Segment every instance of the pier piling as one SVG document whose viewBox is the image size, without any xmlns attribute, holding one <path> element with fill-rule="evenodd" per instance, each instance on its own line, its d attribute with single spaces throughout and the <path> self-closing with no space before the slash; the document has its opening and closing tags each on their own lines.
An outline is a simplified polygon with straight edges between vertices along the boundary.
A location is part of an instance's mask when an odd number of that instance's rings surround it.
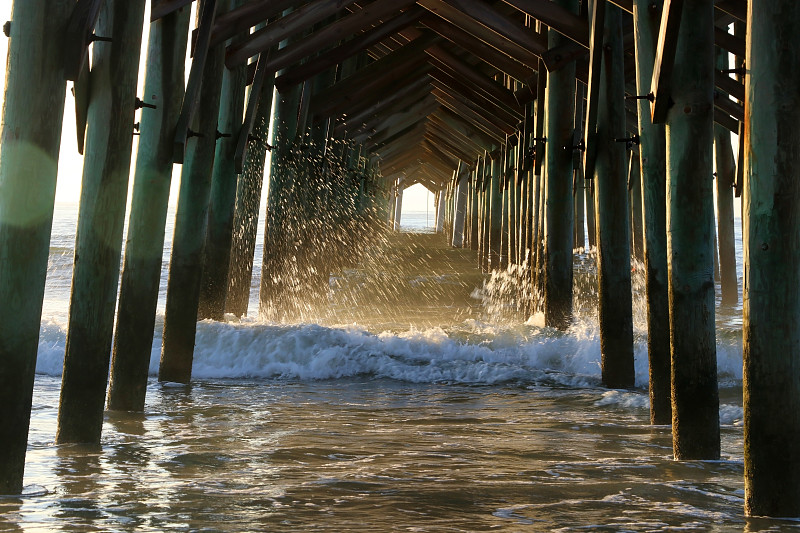
<svg viewBox="0 0 800 533">
<path fill-rule="evenodd" d="M 23 474 L 30 418 L 39 333 L 47 269 L 66 86 L 62 50 L 62 40 L 74 2 L 63 0 L 15 0 L 13 4 L 0 144 L 0 303 L 0 405 L 2 422 L 0 431 L 0 494 L 20 494 L 23 486 Z"/>
<path fill-rule="evenodd" d="M 145 4 L 144 0 L 132 0 L 124 2 L 105 2 L 101 8 L 95 31 L 100 35 L 113 36 L 113 41 L 94 44 L 90 79 L 90 97 L 80 206 L 75 249 L 69 320 L 63 370 L 56 443 L 100 443 L 107 389 L 124 222 L 127 201 L 137 84 Z M 153 109 L 142 109 L 143 114 L 151 113 Z"/>
<path fill-rule="evenodd" d="M 748 516 L 800 517 L 800 402 L 798 372 L 800 357 L 800 218 L 800 151 L 800 108 L 798 104 L 800 73 L 796 67 L 800 56 L 800 4 L 791 0 L 777 0 L 773 2 L 751 4 L 748 13 L 745 137 L 744 246 L 745 264 L 744 317 L 744 455 L 745 511 Z"/>
<path fill-rule="evenodd" d="M 143 411 L 152 348 L 162 264 L 167 210 L 173 165 L 173 145 L 175 129 L 184 93 L 184 68 L 189 30 L 190 8 L 183 8 L 153 22 L 150 27 L 144 88 L 145 98 L 158 101 L 157 108 L 141 115 L 139 140 L 121 282 L 112 357 L 108 402 L 108 409 L 124 411 Z"/>
<path fill-rule="evenodd" d="M 670 316 L 673 450 L 676 459 L 718 459 L 720 453 L 719 410 L 716 358 L 715 315 L 715 292 L 713 268 L 714 238 L 713 177 L 713 95 L 714 79 L 713 0 L 698 0 L 684 3 L 676 46 L 671 95 L 674 102 L 667 114 L 666 129 L 667 197 L 667 232 Z"/>
</svg>

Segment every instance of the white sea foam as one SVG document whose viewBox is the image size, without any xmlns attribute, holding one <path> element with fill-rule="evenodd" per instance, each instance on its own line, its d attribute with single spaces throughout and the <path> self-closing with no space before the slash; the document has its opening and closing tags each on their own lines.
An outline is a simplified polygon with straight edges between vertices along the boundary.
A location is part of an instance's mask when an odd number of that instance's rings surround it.
<svg viewBox="0 0 800 533">
<path fill-rule="evenodd" d="M 596 328 L 588 323 L 578 323 L 565 333 L 525 324 L 506 325 L 470 320 L 451 328 L 409 329 L 405 331 L 375 333 L 356 326 L 329 327 L 316 324 L 287 325 L 244 321 L 215 322 L 203 321 L 198 324 L 193 371 L 195 378 L 268 378 L 312 380 L 367 376 L 419 383 L 440 382 L 486 385 L 501 383 L 553 383 L 569 386 L 595 386 L 600 384 L 600 343 Z M 53 320 L 43 320 L 36 371 L 41 374 L 61 375 L 66 340 L 66 324 Z M 739 347 L 718 344 L 719 373 L 735 386 L 741 378 L 741 351 Z M 637 388 L 646 388 L 648 377 L 646 340 L 637 338 L 634 351 Z M 160 339 L 163 316 L 158 318 L 149 371 L 156 375 L 161 350 Z M 734 423 L 736 415 L 732 413 L 726 419 Z"/>
</svg>

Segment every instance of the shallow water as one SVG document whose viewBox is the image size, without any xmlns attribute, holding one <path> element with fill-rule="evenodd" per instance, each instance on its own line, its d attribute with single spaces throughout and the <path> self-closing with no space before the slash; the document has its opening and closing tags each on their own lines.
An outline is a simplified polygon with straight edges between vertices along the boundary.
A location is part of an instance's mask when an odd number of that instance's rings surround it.
<svg viewBox="0 0 800 533">
<path fill-rule="evenodd" d="M 722 461 L 672 461 L 670 428 L 649 426 L 646 348 L 641 295 L 635 299 L 637 390 L 612 391 L 599 387 L 600 350 L 592 296 L 591 256 L 580 256 L 576 269 L 578 316 L 572 330 L 563 333 L 540 327 L 537 317 L 520 317 L 506 298 L 514 289 L 514 273 L 505 273 L 485 282 L 469 252 L 447 248 L 433 235 L 395 235 L 384 249 L 368 253 L 364 262 L 334 276 L 328 298 L 314 309 L 315 316 L 292 323 L 264 323 L 251 318 L 199 323 L 192 386 L 160 385 L 151 376 L 145 415 L 108 413 L 100 449 L 53 445 L 65 336 L 75 208 L 60 206 L 55 226 L 40 348 L 23 499 L 0 499 L 0 530 L 131 531 L 262 531 L 538 531 L 561 530 L 651 531 L 688 530 L 706 531 L 777 530 L 799 528 L 794 522 L 747 520 L 743 517 L 741 371 L 741 322 L 735 309 L 718 314 L 718 364 L 721 382 Z M 163 316 L 159 314 L 150 371 L 157 372 Z M 256 277 L 250 311 L 256 310 Z"/>
</svg>

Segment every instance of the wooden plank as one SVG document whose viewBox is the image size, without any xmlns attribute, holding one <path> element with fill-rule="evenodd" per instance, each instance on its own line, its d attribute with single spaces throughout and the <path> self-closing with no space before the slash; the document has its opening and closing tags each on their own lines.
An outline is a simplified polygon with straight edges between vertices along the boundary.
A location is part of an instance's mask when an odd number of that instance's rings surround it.
<svg viewBox="0 0 800 533">
<path fill-rule="evenodd" d="M 192 3 L 195 0 L 153 0 L 151 11 L 151 17 L 150 19 L 151 23 Z"/>
<path fill-rule="evenodd" d="M 260 53 L 257 65 L 255 75 L 252 82 L 246 108 L 244 120 L 238 136 L 234 159 L 235 168 L 238 175 L 244 171 L 244 165 L 247 154 L 247 150 L 249 142 L 249 138 L 253 129 L 255 121 L 262 88 L 267 75 L 266 63 L 269 57 L 270 51 Z"/>
<path fill-rule="evenodd" d="M 664 0 L 655 59 L 651 84 L 651 92 L 654 98 L 651 107 L 652 123 L 665 123 L 667 112 L 670 106 L 671 90 L 671 81 L 680 26 L 684 0 Z"/>
<path fill-rule="evenodd" d="M 216 0 L 204 0 L 198 30 L 198 38 L 187 84 L 183 102 L 176 126 L 174 143 L 173 162 L 183 164 L 185 147 L 188 136 L 188 129 L 197 107 L 199 100 L 204 67 L 210 44 L 210 40 L 216 9 Z"/>
<path fill-rule="evenodd" d="M 491 129 L 487 130 L 480 122 L 475 120 L 468 113 L 459 113 L 459 108 L 448 104 L 453 102 L 446 102 L 442 98 L 438 98 L 442 106 L 435 116 L 439 117 L 452 128 L 454 123 L 460 124 L 469 132 L 473 135 L 480 137 L 485 145 L 484 150 L 487 150 L 502 143 L 505 136 Z"/>
<path fill-rule="evenodd" d="M 467 99 L 475 105 L 480 107 L 487 115 L 499 120 L 504 124 L 515 127 L 521 119 L 523 115 L 510 112 L 497 103 L 490 99 L 470 85 L 462 82 L 443 71 L 439 69 L 431 71 L 432 85 L 444 87 L 462 96 Z"/>
<path fill-rule="evenodd" d="M 591 29 L 587 21 L 558 4 L 549 0 L 502 0 L 506 3 L 515 7 L 519 10 L 542 22 L 557 32 L 573 40 L 584 48 L 588 49 Z"/>
<path fill-rule="evenodd" d="M 219 16 L 215 22 L 211 41 L 212 45 L 223 42 L 253 27 L 262 22 L 279 15 L 286 10 L 297 8 L 308 0 L 279 0 L 263 1 L 255 0 Z"/>
<path fill-rule="evenodd" d="M 374 134 L 377 130 L 382 128 L 387 122 L 387 117 L 400 113 L 430 98 L 430 91 L 429 87 L 425 87 L 381 107 L 380 112 L 371 117 L 367 120 L 354 123 L 354 125 L 347 129 L 349 134 L 348 137 L 355 137 Z"/>
<path fill-rule="evenodd" d="M 479 70 L 462 59 L 449 52 L 444 48 L 440 46 L 433 46 L 426 49 L 426 53 L 440 62 L 454 73 L 458 79 L 472 84 L 494 100 L 499 102 L 518 112 L 522 112 L 521 106 L 519 106 L 512 92 L 499 83 L 488 77 Z"/>
<path fill-rule="evenodd" d="M 289 68 L 276 78 L 275 84 L 279 91 L 283 91 L 292 86 L 302 82 L 338 64 L 415 22 L 427 11 L 418 6 L 413 6 L 401 14 L 388 20 L 373 28 L 347 41 L 339 46 L 312 59 L 301 65 L 297 65 Z M 292 45 L 286 48 L 291 49 Z"/>
<path fill-rule="evenodd" d="M 535 54 L 540 55 L 547 50 L 547 40 L 543 39 L 530 28 L 501 13 L 488 4 L 477 0 L 444 0 L 449 4 L 465 14 L 471 17 L 500 35 L 523 46 Z"/>
<path fill-rule="evenodd" d="M 281 41 L 309 28 L 318 23 L 338 13 L 346 7 L 353 4 L 357 0 L 318 0 L 298 8 L 285 16 L 268 24 L 262 29 L 257 31 L 241 42 L 228 46 L 226 54 L 226 64 L 229 68 L 245 62 L 251 57 L 276 45 Z"/>
<path fill-rule="evenodd" d="M 64 79 L 77 81 L 84 68 L 88 63 L 88 47 L 92 40 L 92 32 L 98 18 L 100 9 L 104 0 L 77 0 L 70 16 L 64 35 L 63 47 L 64 61 Z"/>
<path fill-rule="evenodd" d="M 746 22 L 747 16 L 747 0 L 718 0 L 714 3 L 717 10 L 728 14 L 743 22 Z"/>
<path fill-rule="evenodd" d="M 538 56 L 533 50 L 529 49 L 517 42 L 495 32 L 477 20 L 459 10 L 443 0 L 418 0 L 418 4 L 434 14 L 470 35 L 514 59 L 531 69 L 536 69 L 538 65 Z M 535 49 L 541 49 L 541 45 L 537 45 Z M 546 45 L 542 51 L 546 50 Z"/>
<path fill-rule="evenodd" d="M 268 65 L 269 70 L 274 72 L 294 65 L 305 57 L 313 54 L 358 32 L 363 28 L 368 27 L 386 18 L 402 9 L 406 9 L 414 6 L 414 0 L 405 0 L 397 4 L 380 2 L 372 4 L 322 28 L 301 41 L 294 43 L 279 50 L 271 59 Z M 413 18 L 404 25 L 412 24 Z"/>
<path fill-rule="evenodd" d="M 434 88 L 433 93 L 437 95 L 444 93 L 455 99 L 458 102 L 462 104 L 481 117 L 488 123 L 495 132 L 501 132 L 505 135 L 512 135 L 516 130 L 517 120 L 509 120 L 508 117 L 501 117 L 494 113 L 495 110 L 487 107 L 484 102 L 475 99 L 474 95 L 466 94 L 464 87 L 453 84 L 445 84 L 434 80 L 432 84 Z"/>
<path fill-rule="evenodd" d="M 420 77 L 415 81 L 410 82 L 393 93 L 377 95 L 377 99 L 361 110 L 356 113 L 351 113 L 344 117 L 343 122 L 334 130 L 337 134 L 352 128 L 357 128 L 371 117 L 382 113 L 395 104 L 402 101 L 408 97 L 415 98 L 429 92 L 429 77 L 426 75 Z"/>
<path fill-rule="evenodd" d="M 383 87 L 387 80 L 397 79 L 403 69 L 407 73 L 425 62 L 425 58 L 422 54 L 423 50 L 437 41 L 434 35 L 424 35 L 398 50 L 368 65 L 359 71 L 317 94 L 312 105 L 312 111 L 320 115 L 327 116 L 339 105 L 343 102 L 355 102 L 364 93 L 365 89 Z"/>
<path fill-rule="evenodd" d="M 584 179 L 592 179 L 594 175 L 597 150 L 596 135 L 597 116 L 599 105 L 599 98 L 601 74 L 601 59 L 603 55 L 603 38 L 605 19 L 606 4 L 605 0 L 595 0 L 592 12 L 590 46 L 590 67 L 588 83 L 584 142 L 586 147 L 584 157 Z"/>
<path fill-rule="evenodd" d="M 715 74 L 715 86 L 719 89 L 729 94 L 741 102 L 745 100 L 745 88 L 743 84 L 735 79 L 731 78 L 727 73 L 717 72 Z"/>
<path fill-rule="evenodd" d="M 505 133 L 491 122 L 485 116 L 469 107 L 456 96 L 444 90 L 435 87 L 432 92 L 439 102 L 446 110 L 450 115 L 455 116 L 467 121 L 474 127 L 480 130 L 487 136 L 492 139 L 493 144 L 499 145 L 504 141 Z"/>
<path fill-rule="evenodd" d="M 746 48 L 744 39 L 735 36 L 723 28 L 716 27 L 714 28 L 715 38 L 715 45 L 734 55 L 745 57 Z"/>
<path fill-rule="evenodd" d="M 429 15 L 421 19 L 422 24 L 454 44 L 468 52 L 485 63 L 520 81 L 526 80 L 533 74 L 534 70 L 505 54 L 438 16 Z"/>
</svg>

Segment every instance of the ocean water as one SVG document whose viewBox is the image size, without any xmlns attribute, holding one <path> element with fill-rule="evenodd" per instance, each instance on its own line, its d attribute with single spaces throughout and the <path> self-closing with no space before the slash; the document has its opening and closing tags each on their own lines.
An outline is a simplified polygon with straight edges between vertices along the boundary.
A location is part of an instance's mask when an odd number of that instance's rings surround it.
<svg viewBox="0 0 800 533">
<path fill-rule="evenodd" d="M 645 316 L 640 267 L 634 272 L 636 389 L 611 391 L 600 386 L 600 348 L 595 313 L 591 255 L 576 259 L 576 321 L 566 333 L 542 327 L 540 317 L 520 315 L 514 303 L 519 293 L 514 270 L 488 278 L 476 270 L 472 252 L 449 248 L 430 228 L 434 217 L 428 213 L 404 213 L 401 232 L 364 254 L 364 261 L 332 276 L 328 296 L 300 320 L 288 323 L 264 322 L 254 316 L 198 323 L 192 385 L 181 386 L 156 382 L 165 295 L 160 298 L 145 414 L 107 413 L 100 449 L 54 445 L 77 209 L 74 205 L 57 206 L 37 368 L 23 497 L 0 499 L 0 531 L 576 531 L 754 531 L 800 529 L 796 522 L 748 519 L 743 516 L 743 477 L 740 309 L 718 310 L 718 356 L 722 453 L 721 461 L 673 461 L 669 426 L 649 426 Z M 165 287 L 171 232 L 168 228 L 161 287 Z M 249 311 L 257 310 L 258 276 L 254 278 Z M 262 249 L 258 244 L 255 273 L 259 271 Z"/>
</svg>

